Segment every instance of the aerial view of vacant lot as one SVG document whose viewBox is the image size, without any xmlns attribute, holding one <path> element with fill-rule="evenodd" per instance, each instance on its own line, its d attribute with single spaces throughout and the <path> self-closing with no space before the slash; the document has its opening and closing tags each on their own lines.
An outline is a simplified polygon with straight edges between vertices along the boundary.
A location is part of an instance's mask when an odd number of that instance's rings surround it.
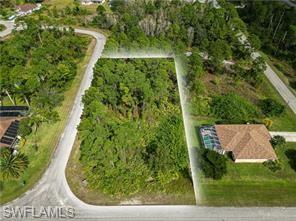
<svg viewBox="0 0 296 221">
<path fill-rule="evenodd" d="M 88 203 L 108 205 L 121 204 L 194 204 L 195 200 L 189 168 L 189 162 L 178 91 L 174 61 L 170 59 L 111 59 L 105 58 L 99 60 L 95 68 L 94 78 L 91 86 L 86 93 L 83 100 L 85 106 L 77 140 L 73 150 L 71 159 L 68 164 L 67 177 L 73 192 L 81 199 Z"/>
</svg>

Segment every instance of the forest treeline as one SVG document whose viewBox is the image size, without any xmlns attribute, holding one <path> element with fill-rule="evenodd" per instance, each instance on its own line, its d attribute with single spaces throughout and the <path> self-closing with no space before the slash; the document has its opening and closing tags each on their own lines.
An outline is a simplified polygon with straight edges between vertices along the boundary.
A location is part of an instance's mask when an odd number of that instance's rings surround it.
<svg viewBox="0 0 296 221">
<path fill-rule="evenodd" d="M 80 160 L 84 168 L 87 180 L 91 188 L 96 189 L 113 196 L 126 196 L 142 191 L 150 191 L 154 189 L 165 191 L 166 184 L 188 175 L 188 156 L 180 107 L 174 64 L 173 60 L 163 59 L 100 59 L 96 65 L 92 85 L 83 98 L 83 102 L 85 106 L 82 120 L 79 126 L 79 138 L 82 142 L 80 147 L 81 153 Z"/>
<path fill-rule="evenodd" d="M 280 59 L 281 60 L 287 60 L 296 70 L 296 56 L 295 58 L 296 50 L 296 8 L 288 5 L 283 2 L 279 1 L 242 1 L 245 6 L 244 8 L 238 10 L 241 17 L 247 25 L 249 32 L 256 35 L 260 38 L 263 51 Z"/>
<path fill-rule="evenodd" d="M 163 1 L 159 0 L 151 1 L 125 1 L 115 0 L 111 2 L 111 11 L 106 9 L 102 6 L 98 6 L 97 11 L 97 15 L 93 20 L 93 25 L 103 29 L 108 29 L 112 31 L 105 50 L 116 50 L 119 48 L 131 49 L 146 48 L 171 49 L 172 46 L 175 50 L 185 51 L 189 47 L 197 47 L 202 51 L 208 51 L 211 57 L 215 55 L 213 44 L 217 45 L 217 49 L 221 54 L 221 59 L 228 59 L 239 55 L 241 50 L 247 50 L 243 47 L 237 47 L 240 43 L 236 35 L 240 32 L 245 32 L 245 25 L 240 19 L 233 5 L 224 1 L 221 1 L 222 8 L 217 9 L 211 4 L 202 4 L 197 1 L 193 3 L 178 0 L 170 1 Z"/>
</svg>

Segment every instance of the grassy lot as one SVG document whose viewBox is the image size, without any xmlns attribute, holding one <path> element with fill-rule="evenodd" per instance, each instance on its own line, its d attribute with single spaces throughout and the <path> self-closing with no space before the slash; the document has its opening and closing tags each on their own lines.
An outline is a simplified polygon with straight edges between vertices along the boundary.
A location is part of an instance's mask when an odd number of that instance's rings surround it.
<svg viewBox="0 0 296 221">
<path fill-rule="evenodd" d="M 177 204 L 182 205 L 195 204 L 195 199 L 194 194 L 192 190 L 192 183 L 187 178 L 182 178 L 170 184 L 170 185 L 165 192 L 161 192 L 157 186 L 155 189 L 148 189 L 144 192 L 139 193 L 132 198 L 114 198 L 100 192 L 87 188 L 87 184 L 83 182 L 85 179 L 83 172 L 81 163 L 79 161 L 80 152 L 79 147 L 80 144 L 77 138 L 73 147 L 71 155 L 67 165 L 66 174 L 67 180 L 71 189 L 76 196 L 83 201 L 90 204 L 99 205 L 103 205 L 138 204 L 165 204 L 169 205 Z M 158 191 L 154 190 L 157 189 Z"/>
<path fill-rule="evenodd" d="M 276 172 L 272 172 L 262 164 L 236 164 L 230 160 L 228 160 L 227 165 L 228 172 L 226 176 L 222 178 L 222 180 L 215 181 L 205 178 L 201 179 L 201 187 L 203 195 L 202 200 L 202 205 L 221 206 L 296 206 L 296 171 L 292 169 L 289 163 L 289 160 L 286 155 L 287 150 L 296 150 L 296 143 L 287 143 L 285 148 L 282 148 L 276 151 L 278 157 L 282 163 L 282 169 Z"/>
<path fill-rule="evenodd" d="M 25 172 L 23 176 L 19 179 L 14 181 L 5 181 L 1 190 L 0 199 L 1 204 L 8 202 L 18 197 L 29 189 L 39 180 L 49 164 L 52 155 L 54 151 L 59 139 L 62 132 L 66 124 L 68 117 L 73 105 L 74 99 L 79 88 L 81 80 L 84 74 L 86 66 L 91 55 L 95 43 L 95 39 L 91 41 L 89 38 L 90 43 L 88 48 L 86 54 L 85 58 L 78 64 L 77 74 L 70 87 L 65 93 L 65 99 L 60 107 L 57 108 L 61 120 L 56 123 L 51 125 L 47 124 L 43 124 L 38 130 L 36 134 L 32 134 L 28 139 L 25 145 L 21 149 L 21 151 L 27 154 L 30 162 L 29 167 Z M 35 141 L 38 145 L 38 149 L 34 148 Z"/>
</svg>

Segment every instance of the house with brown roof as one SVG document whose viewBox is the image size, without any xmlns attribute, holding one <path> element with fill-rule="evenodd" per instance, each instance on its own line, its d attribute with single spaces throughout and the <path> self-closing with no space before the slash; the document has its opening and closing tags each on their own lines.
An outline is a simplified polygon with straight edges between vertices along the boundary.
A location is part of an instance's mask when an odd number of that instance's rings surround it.
<svg viewBox="0 0 296 221">
<path fill-rule="evenodd" d="M 17 15 L 19 16 L 23 16 L 33 13 L 33 11 L 39 10 L 41 8 L 41 4 L 37 3 L 39 4 L 25 3 L 27 4 L 18 5 L 17 8 Z"/>
<path fill-rule="evenodd" d="M 233 158 L 236 163 L 261 163 L 270 160 L 276 160 L 277 157 L 273 148 L 270 142 L 271 136 L 265 125 L 261 124 L 245 124 L 240 125 L 236 124 L 224 124 L 220 125 L 211 126 L 211 133 L 217 139 L 213 142 L 214 150 L 221 148 L 220 153 L 226 153 L 228 152 L 232 154 Z M 205 147 L 209 146 L 209 141 L 203 139 Z"/>
</svg>

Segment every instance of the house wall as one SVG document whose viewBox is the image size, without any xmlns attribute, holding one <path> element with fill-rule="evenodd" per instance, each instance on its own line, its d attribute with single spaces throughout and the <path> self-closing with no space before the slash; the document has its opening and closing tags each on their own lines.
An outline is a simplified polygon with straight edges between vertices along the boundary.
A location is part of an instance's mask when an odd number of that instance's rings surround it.
<svg viewBox="0 0 296 221">
<path fill-rule="evenodd" d="M 269 160 L 270 159 L 235 159 L 235 163 L 262 163 Z"/>
</svg>

